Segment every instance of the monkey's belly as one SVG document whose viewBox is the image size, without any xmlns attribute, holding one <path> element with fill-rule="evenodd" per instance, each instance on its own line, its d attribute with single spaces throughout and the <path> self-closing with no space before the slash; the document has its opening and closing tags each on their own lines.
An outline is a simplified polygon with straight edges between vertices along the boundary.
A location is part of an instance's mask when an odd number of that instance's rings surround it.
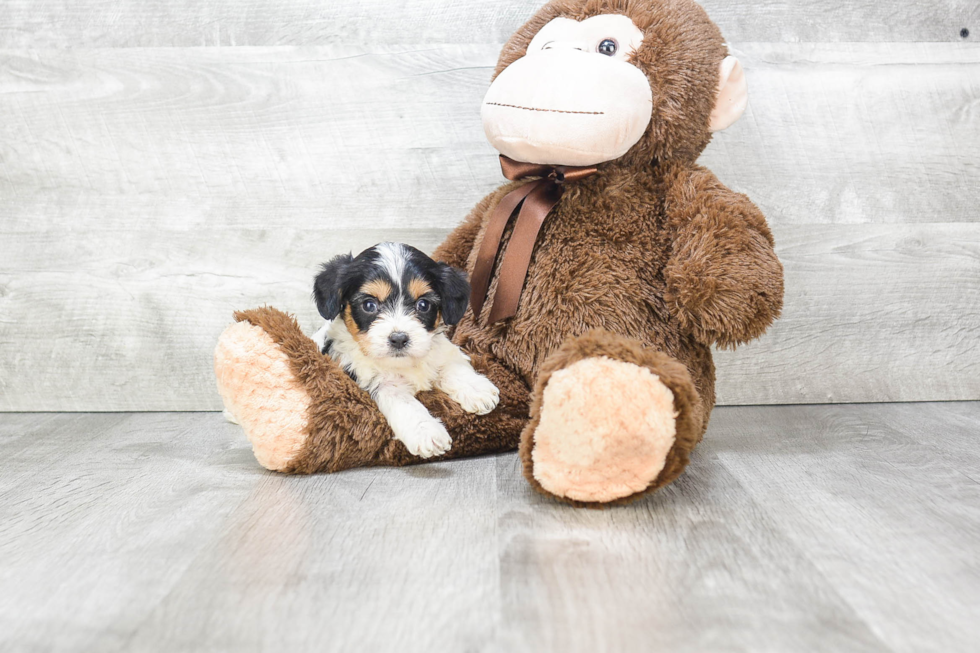
<svg viewBox="0 0 980 653">
<path fill-rule="evenodd" d="M 517 313 L 502 334 L 502 340 L 495 349 L 505 352 L 515 366 L 531 380 L 544 360 L 568 338 L 597 328 L 636 339 L 676 357 L 684 358 L 682 340 L 663 300 L 663 288 L 654 270 L 636 270 L 638 263 L 634 252 L 593 247 L 572 251 L 550 248 L 544 252 L 537 252 L 526 281 Z"/>
</svg>

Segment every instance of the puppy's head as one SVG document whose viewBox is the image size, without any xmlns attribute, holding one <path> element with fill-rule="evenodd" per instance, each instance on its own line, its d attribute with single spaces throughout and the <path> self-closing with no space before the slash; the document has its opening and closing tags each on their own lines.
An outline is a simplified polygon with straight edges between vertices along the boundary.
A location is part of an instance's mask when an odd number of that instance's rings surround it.
<svg viewBox="0 0 980 653">
<path fill-rule="evenodd" d="M 341 316 L 347 328 L 365 355 L 376 358 L 424 357 L 430 349 L 433 336 L 461 319 L 468 304 L 469 285 L 463 272 L 442 263 L 437 263 L 420 251 L 410 246 L 396 243 L 382 243 L 363 252 L 356 257 L 349 255 L 338 256 L 324 265 L 314 284 L 314 298 L 320 314 L 329 321 Z"/>
</svg>

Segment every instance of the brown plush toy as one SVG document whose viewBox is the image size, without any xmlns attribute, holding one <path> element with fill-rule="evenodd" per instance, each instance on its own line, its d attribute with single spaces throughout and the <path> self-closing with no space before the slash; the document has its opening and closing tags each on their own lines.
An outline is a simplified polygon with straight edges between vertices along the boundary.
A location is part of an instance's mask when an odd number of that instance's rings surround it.
<svg viewBox="0 0 980 653">
<path fill-rule="evenodd" d="M 482 110 L 487 137 L 500 153 L 505 174 L 513 181 L 485 198 L 435 252 L 436 259 L 467 270 L 473 286 L 472 304 L 452 336 L 500 391 L 499 407 L 485 416 L 470 414 L 436 390 L 418 397 L 446 426 L 454 441 L 444 459 L 519 449 L 527 479 L 538 491 L 576 504 L 594 506 L 630 500 L 670 483 L 681 473 L 705 430 L 715 397 L 711 346 L 731 347 L 760 336 L 781 311 L 782 272 L 765 219 L 748 198 L 731 191 L 695 162 L 714 132 L 735 122 L 745 108 L 746 92 L 742 68 L 728 52 L 719 30 L 693 0 L 556 0 L 546 5 L 505 44 Z M 309 473 L 372 465 L 403 465 L 419 461 L 395 438 L 372 400 L 283 313 L 265 307 L 240 313 L 218 342 L 215 359 L 219 389 L 227 407 L 243 427 L 262 466 L 285 473 Z"/>
</svg>

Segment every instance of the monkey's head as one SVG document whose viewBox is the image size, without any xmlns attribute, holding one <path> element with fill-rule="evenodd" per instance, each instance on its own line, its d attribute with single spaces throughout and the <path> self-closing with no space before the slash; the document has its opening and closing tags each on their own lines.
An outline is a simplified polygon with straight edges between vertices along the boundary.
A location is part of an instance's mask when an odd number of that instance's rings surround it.
<svg viewBox="0 0 980 653">
<path fill-rule="evenodd" d="M 618 160 L 629 166 L 648 165 L 652 160 L 695 160 L 710 140 L 711 133 L 728 127 L 740 117 L 748 101 L 745 80 L 739 61 L 729 55 L 719 30 L 694 0 L 553 0 L 512 36 L 502 51 L 493 80 L 482 107 L 482 119 L 488 139 L 499 152 L 518 161 L 541 164 L 583 166 Z"/>
</svg>

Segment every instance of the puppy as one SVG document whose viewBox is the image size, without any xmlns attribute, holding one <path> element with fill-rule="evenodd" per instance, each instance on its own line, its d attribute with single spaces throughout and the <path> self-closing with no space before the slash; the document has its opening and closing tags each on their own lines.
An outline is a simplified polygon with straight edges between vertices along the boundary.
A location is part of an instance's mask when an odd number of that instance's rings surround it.
<svg viewBox="0 0 980 653">
<path fill-rule="evenodd" d="M 469 285 L 463 272 L 435 261 L 409 245 L 383 242 L 355 256 L 341 255 L 324 264 L 315 280 L 313 296 L 320 314 L 329 322 L 312 337 L 323 353 L 330 356 L 374 399 L 398 440 L 414 455 L 427 458 L 448 452 L 452 441 L 443 424 L 416 399 L 417 392 L 438 388 L 469 412 L 484 415 L 496 407 L 500 395 L 494 384 L 474 370 L 468 357 L 446 337 L 445 329 L 461 320 L 468 303 Z"/>
</svg>

